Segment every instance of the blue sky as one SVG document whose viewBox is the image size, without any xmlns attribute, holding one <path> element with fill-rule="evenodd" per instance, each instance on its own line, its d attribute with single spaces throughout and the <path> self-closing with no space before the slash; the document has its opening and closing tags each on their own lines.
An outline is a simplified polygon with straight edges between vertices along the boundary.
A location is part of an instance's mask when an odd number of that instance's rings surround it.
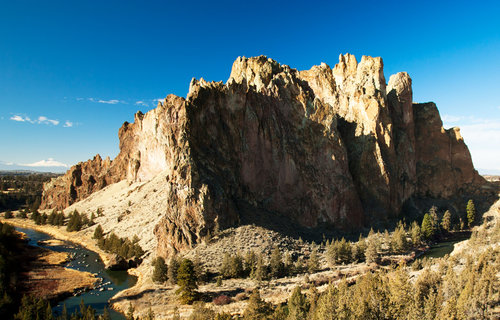
<svg viewBox="0 0 500 320">
<path fill-rule="evenodd" d="M 36 169 L 52 168 L 59 164 L 71 165 L 93 157 L 96 153 L 113 158 L 118 154 L 118 129 L 124 121 L 132 121 L 136 110 L 147 111 L 156 106 L 155 100 L 172 93 L 185 97 L 192 77 L 218 81 L 227 81 L 233 60 L 239 56 L 253 56 L 263 54 L 300 70 L 325 62 L 333 67 L 337 63 L 339 54 L 348 52 L 360 59 L 361 55 L 381 56 L 384 60 L 386 78 L 399 71 L 407 71 L 413 79 L 414 102 L 436 101 L 446 127 L 459 125 L 471 150 L 476 168 L 500 172 L 500 46 L 500 6 L 497 2 L 423 1 L 381 1 L 357 2 L 277 1 L 270 3 L 263 1 L 37 1 L 0 1 L 0 169 L 14 168 L 13 164 L 34 165 Z"/>
</svg>

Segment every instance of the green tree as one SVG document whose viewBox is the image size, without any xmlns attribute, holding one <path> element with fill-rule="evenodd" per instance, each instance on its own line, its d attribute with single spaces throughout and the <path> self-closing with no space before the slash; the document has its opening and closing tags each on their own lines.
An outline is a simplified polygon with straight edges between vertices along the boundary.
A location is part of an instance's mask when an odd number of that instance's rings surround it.
<svg viewBox="0 0 500 320">
<path fill-rule="evenodd" d="M 379 248 L 378 240 L 374 237 L 376 236 L 372 236 L 372 237 L 368 239 L 368 242 L 367 247 L 365 253 L 365 259 L 367 263 L 374 263 L 372 262 L 378 263 L 378 262 L 380 255 L 378 251 L 378 246 Z"/>
<path fill-rule="evenodd" d="M 406 236 L 406 231 L 403 224 L 399 221 L 398 225 L 392 235 L 392 245 L 393 249 L 396 253 L 400 253 L 405 252 L 408 248 L 408 244 Z"/>
<path fill-rule="evenodd" d="M 243 260 L 239 254 L 231 255 L 227 253 L 226 253 L 224 257 L 220 272 L 223 277 L 228 278 L 235 278 L 242 277 L 244 273 L 243 262 Z"/>
<path fill-rule="evenodd" d="M 288 310 L 289 314 L 288 315 L 287 320 L 306 320 L 309 308 L 309 306 L 305 295 L 301 293 L 301 289 L 298 285 L 294 290 L 291 296 L 288 301 Z"/>
<path fill-rule="evenodd" d="M 410 230 L 411 235 L 412 243 L 414 247 L 417 247 L 421 245 L 421 240 L 422 236 L 421 233 L 421 229 L 417 222 L 415 221 L 414 220 L 411 226 L 411 232 Z"/>
<path fill-rule="evenodd" d="M 152 279 L 155 282 L 163 283 L 167 281 L 167 266 L 163 257 L 157 257 L 153 262 L 153 267 L 154 267 Z"/>
<path fill-rule="evenodd" d="M 447 232 L 451 231 L 451 212 L 448 210 L 446 210 L 443 216 L 441 224 L 442 229 Z"/>
<path fill-rule="evenodd" d="M 188 319 L 191 320 L 214 320 L 216 315 L 215 314 L 214 310 L 206 306 L 204 302 L 202 302 L 198 301 L 198 302 L 193 303 L 193 310 L 191 314 Z"/>
<path fill-rule="evenodd" d="M 272 252 L 270 260 L 270 273 L 272 277 L 278 278 L 283 276 L 284 274 L 284 265 L 282 256 L 280 251 L 278 247 L 276 246 L 275 246 Z"/>
<path fill-rule="evenodd" d="M 177 257 L 175 256 L 173 256 L 170 260 L 168 267 L 168 271 L 167 273 L 168 277 L 168 281 L 173 284 L 176 284 L 177 282 L 178 276 L 177 278 L 178 272 L 178 268 L 179 270 L 180 263 Z"/>
<path fill-rule="evenodd" d="M 269 304 L 262 300 L 259 293 L 258 289 L 255 289 L 250 296 L 249 301 L 245 310 L 244 309 L 243 318 L 245 320 L 263 320 L 268 319 L 271 311 Z"/>
<path fill-rule="evenodd" d="M 318 271 L 320 267 L 320 264 L 317 249 L 318 248 L 314 247 L 311 252 L 309 259 L 307 263 L 308 272 L 310 273 L 314 273 Z"/>
<path fill-rule="evenodd" d="M 69 220 L 67 226 L 67 231 L 80 231 L 83 225 L 82 218 L 82 217 L 78 212 L 76 209 L 71 215 L 70 213 Z"/>
<path fill-rule="evenodd" d="M 421 230 L 422 234 L 425 239 L 429 240 L 433 238 L 435 234 L 435 232 L 432 219 L 430 215 L 427 212 L 424 216 L 422 223 Z"/>
<path fill-rule="evenodd" d="M 366 242 L 362 235 L 360 234 L 358 241 L 353 245 L 352 246 L 352 261 L 357 262 L 364 260 L 366 248 Z"/>
<path fill-rule="evenodd" d="M 255 273 L 257 261 L 257 256 L 253 250 L 250 251 L 246 253 L 244 260 L 244 273 L 248 276 L 252 277 Z"/>
<path fill-rule="evenodd" d="M 470 199 L 467 204 L 466 210 L 467 216 L 467 220 L 469 228 L 474 224 L 476 218 L 475 213 L 475 207 L 474 203 L 472 199 Z"/>
<path fill-rule="evenodd" d="M 192 304 L 196 300 L 197 294 L 197 281 L 195 273 L 194 265 L 192 261 L 188 259 L 183 259 L 179 267 L 177 275 L 177 283 L 180 287 L 177 292 L 180 296 L 180 301 L 185 304 Z"/>
<path fill-rule="evenodd" d="M 257 260 L 254 273 L 250 276 L 258 281 L 261 281 L 266 279 L 268 274 L 268 269 L 264 261 L 263 255 L 259 253 L 257 256 Z"/>
<path fill-rule="evenodd" d="M 100 224 L 96 227 L 96 228 L 93 235 L 93 238 L 98 240 L 103 238 L 104 237 L 104 233 L 103 229 Z"/>
</svg>

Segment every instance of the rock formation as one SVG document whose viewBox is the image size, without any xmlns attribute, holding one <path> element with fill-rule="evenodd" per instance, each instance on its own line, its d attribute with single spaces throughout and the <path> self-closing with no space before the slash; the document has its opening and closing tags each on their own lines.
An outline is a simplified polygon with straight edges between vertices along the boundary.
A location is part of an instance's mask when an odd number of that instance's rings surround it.
<svg viewBox="0 0 500 320">
<path fill-rule="evenodd" d="M 339 63 L 332 69 L 324 63 L 301 72 L 263 56 L 252 58 L 239 58 L 234 62 L 230 77 L 226 83 L 192 79 L 186 99 L 170 95 L 153 110 L 145 114 L 137 113 L 133 124 L 125 123 L 119 131 L 120 153 L 112 162 L 98 157 L 70 168 L 67 174 L 45 185 L 42 208 L 63 208 L 112 183 L 126 179 L 131 182 L 147 181 L 161 173 L 165 176 L 166 209 L 154 231 L 158 239 L 158 252 L 163 255 L 192 246 L 213 228 L 231 226 L 247 220 L 256 212 L 287 219 L 308 228 L 323 226 L 340 229 L 361 227 L 375 219 L 385 219 L 401 213 L 404 204 L 412 199 L 425 197 L 448 199 L 458 194 L 466 194 L 485 182 L 474 169 L 469 152 L 457 129 L 444 130 L 435 104 L 412 104 L 411 78 L 405 73 L 394 74 L 386 85 L 381 58 L 364 57 L 358 63 L 353 55 L 340 55 Z"/>
</svg>

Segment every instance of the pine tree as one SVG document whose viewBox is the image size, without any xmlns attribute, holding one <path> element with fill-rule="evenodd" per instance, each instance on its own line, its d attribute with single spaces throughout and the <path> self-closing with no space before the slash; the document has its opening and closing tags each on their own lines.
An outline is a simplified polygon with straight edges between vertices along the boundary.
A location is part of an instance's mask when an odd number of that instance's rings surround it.
<svg viewBox="0 0 500 320">
<path fill-rule="evenodd" d="M 309 308 L 307 301 L 306 296 L 301 293 L 301 289 L 298 285 L 294 290 L 291 296 L 288 301 L 288 309 L 289 313 L 287 319 L 288 320 L 306 320 Z"/>
<path fill-rule="evenodd" d="M 251 277 L 258 281 L 261 281 L 266 279 L 268 274 L 267 266 L 265 265 L 263 256 L 259 253 L 257 256 L 257 260 L 254 274 Z"/>
<path fill-rule="evenodd" d="M 250 250 L 246 255 L 244 261 L 244 273 L 248 276 L 253 277 L 253 276 L 255 272 L 257 260 L 257 256 L 253 250 Z"/>
<path fill-rule="evenodd" d="M 408 244 L 406 236 L 406 231 L 403 224 L 399 221 L 398 225 L 393 233 L 392 238 L 392 245 L 393 249 L 396 253 L 400 253 L 405 252 L 408 248 Z"/>
<path fill-rule="evenodd" d="M 220 270 L 220 274 L 225 278 L 231 278 L 231 256 L 230 254 L 226 252 L 224 255 L 224 256 Z"/>
<path fill-rule="evenodd" d="M 475 221 L 475 207 L 474 203 L 472 199 L 470 199 L 467 204 L 466 210 L 467 214 L 467 217 L 468 227 L 471 228 Z"/>
<path fill-rule="evenodd" d="M 440 230 L 438 229 L 440 228 L 439 217 L 437 211 L 438 210 L 436 206 L 432 206 L 429 211 L 429 214 L 431 218 L 432 226 L 432 227 L 434 231 L 434 235 L 436 235 L 438 234 Z"/>
<path fill-rule="evenodd" d="M 245 310 L 243 314 L 243 320 L 263 320 L 267 319 L 270 312 L 270 306 L 266 302 L 261 299 L 258 289 L 254 289 L 250 296 L 249 301 Z"/>
<path fill-rule="evenodd" d="M 411 229 L 411 235 L 412 243 L 414 247 L 417 247 L 421 245 L 421 237 L 422 237 L 421 233 L 421 229 L 417 222 L 415 220 L 412 224 Z"/>
<path fill-rule="evenodd" d="M 424 216 L 422 223 L 421 229 L 422 235 L 423 235 L 425 239 L 429 240 L 433 238 L 435 234 L 435 231 L 433 227 L 433 222 L 431 217 L 427 212 Z"/>
<path fill-rule="evenodd" d="M 352 252 L 351 245 L 349 241 L 348 240 L 347 242 L 345 238 L 342 238 L 339 243 L 338 256 L 338 261 L 342 263 L 346 263 L 346 264 L 351 262 Z"/>
<path fill-rule="evenodd" d="M 96 227 L 96 228 L 94 232 L 93 237 L 94 239 L 98 240 L 103 238 L 104 234 L 103 230 L 100 224 Z"/>
<path fill-rule="evenodd" d="M 352 261 L 357 262 L 364 260 L 365 256 L 366 246 L 366 242 L 362 235 L 360 234 L 358 241 L 352 247 Z"/>
<path fill-rule="evenodd" d="M 318 271 L 320 266 L 318 254 L 317 249 L 318 248 L 314 247 L 311 252 L 307 265 L 308 271 L 310 273 L 314 273 Z"/>
<path fill-rule="evenodd" d="M 372 237 L 368 239 L 368 242 L 367 247 L 365 253 L 365 259 L 367 263 L 374 263 L 372 262 L 378 263 L 379 258 L 378 245 L 379 247 L 378 242 L 374 235 Z"/>
<path fill-rule="evenodd" d="M 446 210 L 443 216 L 443 218 L 441 224 L 442 229 L 447 232 L 451 231 L 451 212 L 448 210 Z"/>
<path fill-rule="evenodd" d="M 168 264 L 168 269 L 167 273 L 168 277 L 168 281 L 173 284 L 176 284 L 177 282 L 177 275 L 179 267 L 179 262 L 176 256 L 173 256 L 170 261 L 169 266 Z"/>
<path fill-rule="evenodd" d="M 270 260 L 270 273 L 272 277 L 278 278 L 283 276 L 284 274 L 284 266 L 282 256 L 280 251 L 278 247 L 276 246 L 275 246 L 272 252 Z"/>
<path fill-rule="evenodd" d="M 153 262 L 153 267 L 154 267 L 152 279 L 155 282 L 163 283 L 167 281 L 167 266 L 163 257 L 157 257 Z"/>
<path fill-rule="evenodd" d="M 198 288 L 197 284 L 197 280 L 195 274 L 194 265 L 192 261 L 188 259 L 183 259 L 179 267 L 177 275 L 177 283 L 180 287 L 177 292 L 180 296 L 180 301 L 185 304 L 192 304 L 196 300 L 197 294 L 196 288 Z"/>
</svg>

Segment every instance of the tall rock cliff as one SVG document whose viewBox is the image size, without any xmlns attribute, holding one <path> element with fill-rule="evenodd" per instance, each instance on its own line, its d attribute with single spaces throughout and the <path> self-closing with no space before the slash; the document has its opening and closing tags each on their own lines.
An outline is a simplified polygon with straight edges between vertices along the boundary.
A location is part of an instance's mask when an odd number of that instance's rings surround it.
<svg viewBox="0 0 500 320">
<path fill-rule="evenodd" d="M 154 231 L 158 239 L 158 252 L 163 255 L 192 246 L 216 226 L 225 227 L 252 220 L 252 215 L 257 212 L 286 219 L 311 229 L 320 225 L 340 229 L 361 227 L 376 219 L 383 219 L 400 214 L 405 203 L 416 198 L 437 198 L 448 199 L 459 194 L 466 194 L 484 183 L 473 167 L 470 155 L 457 129 L 444 130 L 435 104 L 412 104 L 411 78 L 405 72 L 392 75 L 386 85 L 381 58 L 364 57 L 358 63 L 353 55 L 340 55 L 339 62 L 332 70 L 326 63 L 301 72 L 263 56 L 252 58 L 239 58 L 234 62 L 230 77 L 226 83 L 192 79 L 186 99 L 170 95 L 153 110 L 145 114 L 137 113 L 133 124 L 125 123 L 119 131 L 121 153 L 112 161 L 96 158 L 72 167 L 67 174 L 45 185 L 42 208 L 65 207 L 112 183 L 126 179 L 131 182 L 148 181 L 160 173 L 165 176 L 165 191 L 161 195 L 168 205 Z"/>
</svg>

